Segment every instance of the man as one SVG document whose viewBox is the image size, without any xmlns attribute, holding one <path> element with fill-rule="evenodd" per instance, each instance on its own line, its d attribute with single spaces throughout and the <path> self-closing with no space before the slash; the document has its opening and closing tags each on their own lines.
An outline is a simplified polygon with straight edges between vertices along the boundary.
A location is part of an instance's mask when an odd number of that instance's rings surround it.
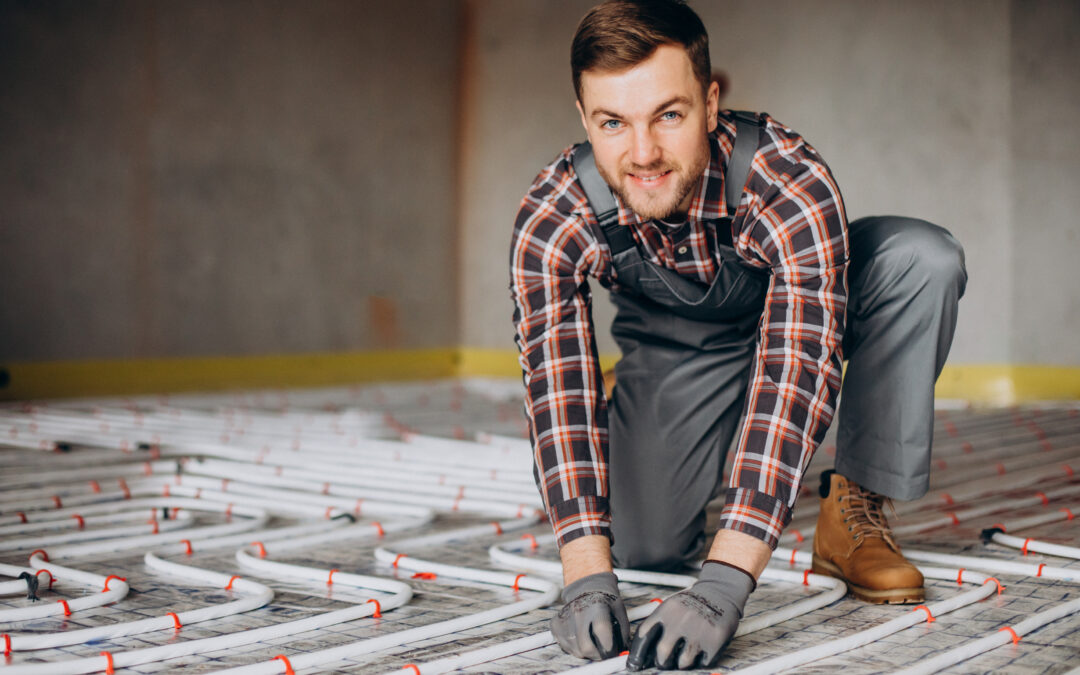
<svg viewBox="0 0 1080 675">
<path fill-rule="evenodd" d="M 844 579 L 856 596 L 874 602 L 914 602 L 923 600 L 923 576 L 900 554 L 881 509 L 885 498 L 914 499 L 927 491 L 934 383 L 947 355 L 966 278 L 960 246 L 944 229 L 921 221 L 886 216 L 847 223 L 840 193 L 824 161 L 802 137 L 768 116 L 720 112 L 704 26 L 690 7 L 673 0 L 611 0 L 589 11 L 574 37 L 571 62 L 578 109 L 591 145 L 570 147 L 540 173 L 524 199 L 516 221 L 511 254 L 511 288 L 538 484 L 559 543 L 564 576 L 563 607 L 551 626 L 560 645 L 570 654 L 595 659 L 613 656 L 629 645 L 629 669 L 711 667 L 733 634 L 748 598 L 791 516 L 803 472 L 833 418 L 844 356 L 849 360 L 839 423 L 836 470 L 823 477 L 822 504 L 814 541 L 814 570 Z M 633 641 L 611 566 L 675 569 L 704 551 L 705 505 L 723 494 L 721 521 L 696 585 L 669 598 L 639 626 Z M 618 311 L 611 330 L 622 352 L 611 402 L 604 396 L 591 319 L 589 275 L 611 290 Z M 736 455 L 726 491 L 720 480 L 725 455 L 737 431 Z"/>
</svg>

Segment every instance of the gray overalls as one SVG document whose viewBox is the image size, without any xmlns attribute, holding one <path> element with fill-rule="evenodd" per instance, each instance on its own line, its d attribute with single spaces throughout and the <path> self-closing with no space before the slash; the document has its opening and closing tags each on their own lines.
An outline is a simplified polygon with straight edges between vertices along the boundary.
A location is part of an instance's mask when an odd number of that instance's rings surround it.
<svg viewBox="0 0 1080 675">
<path fill-rule="evenodd" d="M 740 421 L 769 280 L 768 274 L 743 264 L 730 243 L 732 221 L 761 132 L 757 115 L 736 112 L 737 137 L 726 176 L 738 176 L 742 182 L 725 180 L 728 216 L 716 224 L 721 265 L 713 282 L 707 286 L 644 259 L 626 228 L 618 224 L 618 206 L 597 171 L 587 143 L 577 149 L 573 163 L 611 249 L 618 289 L 610 295 L 618 310 L 611 331 L 622 352 L 609 414 L 609 501 L 612 515 L 613 557 L 618 566 L 669 570 L 697 557 L 705 547 L 705 505 L 723 492 L 722 471 L 726 455 Z M 933 385 L 946 359 L 955 329 L 957 304 L 966 283 L 962 248 L 945 229 L 923 221 L 896 217 L 870 217 L 849 223 L 849 296 L 843 350 L 848 361 L 839 413 L 836 471 L 862 486 L 895 499 L 915 499 L 927 491 L 933 416 Z"/>
</svg>

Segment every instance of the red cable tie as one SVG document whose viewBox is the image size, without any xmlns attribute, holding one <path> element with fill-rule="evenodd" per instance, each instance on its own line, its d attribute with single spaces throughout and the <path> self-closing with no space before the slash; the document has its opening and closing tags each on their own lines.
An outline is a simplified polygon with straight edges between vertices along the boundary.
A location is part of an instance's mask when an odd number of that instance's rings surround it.
<svg viewBox="0 0 1080 675">
<path fill-rule="evenodd" d="M 974 452 L 974 446 L 969 442 L 965 442 L 962 446 L 962 451 L 969 454 Z"/>
<path fill-rule="evenodd" d="M 170 497 L 171 495 L 170 490 L 170 486 L 166 483 L 163 487 L 163 496 L 166 497 Z"/>
<path fill-rule="evenodd" d="M 517 592 L 520 590 L 519 585 L 520 580 L 526 576 L 525 574 L 520 574 L 515 577 L 515 579 L 511 589 L 515 592 Z"/>
<path fill-rule="evenodd" d="M 283 465 L 279 465 L 275 467 L 275 475 L 278 476 L 282 476 L 283 472 Z M 299 449 L 296 447 L 294 447 L 294 449 Z"/>
<path fill-rule="evenodd" d="M 953 499 L 950 494 L 946 492 L 941 495 L 945 502 L 946 506 L 953 506 L 955 503 Z"/>
<path fill-rule="evenodd" d="M 222 478 L 221 490 L 222 492 L 226 492 L 230 480 L 226 478 L 224 478 L 223 480 Z"/>
<path fill-rule="evenodd" d="M 62 508 L 62 501 L 59 495 L 54 495 L 53 494 L 52 499 L 54 502 L 56 508 L 58 509 Z"/>
<path fill-rule="evenodd" d="M 32 551 L 28 558 L 32 560 L 35 555 L 39 553 L 41 554 L 44 561 L 49 563 L 49 558 L 45 550 L 41 549 L 37 549 Z"/>
<path fill-rule="evenodd" d="M 59 600 L 58 603 L 62 605 L 64 610 L 64 616 L 71 616 L 72 612 L 66 600 Z"/>
<path fill-rule="evenodd" d="M 1067 520 L 1072 520 L 1074 519 L 1074 515 L 1071 511 L 1070 509 L 1064 507 L 1059 509 L 1059 511 L 1063 512 L 1067 515 Z"/>
<path fill-rule="evenodd" d="M 1004 524 L 1002 523 L 995 523 L 991 526 L 994 528 L 998 528 L 1002 530 L 1002 532 L 1007 532 L 1007 530 Z"/>
<path fill-rule="evenodd" d="M 948 434 L 953 437 L 957 436 L 958 431 L 954 423 L 950 421 L 946 421 L 945 426 Z"/>
<path fill-rule="evenodd" d="M 172 617 L 175 625 L 175 630 L 181 630 L 182 626 L 177 614 L 173 612 L 168 612 L 167 615 Z"/>
<path fill-rule="evenodd" d="M 4 655 L 8 656 L 11 654 L 12 650 L 11 644 L 11 640 L 8 634 L 4 634 L 3 636 L 5 643 Z"/>
<path fill-rule="evenodd" d="M 288 658 L 284 654 L 280 654 L 276 656 L 271 660 L 280 660 L 284 662 L 285 666 L 285 675 L 295 675 L 295 671 L 294 671 Z"/>
<path fill-rule="evenodd" d="M 371 616 L 374 618 L 382 618 L 381 610 L 381 606 L 378 600 L 370 599 L 365 602 L 375 604 L 375 612 Z"/>
<path fill-rule="evenodd" d="M 1020 638 L 1012 627 L 1003 627 L 999 629 L 999 632 L 1006 631 L 1010 633 L 1014 646 L 1017 645 L 1020 640 Z"/>
<path fill-rule="evenodd" d="M 92 492 L 97 493 L 101 493 L 102 490 L 99 483 L 95 480 L 89 481 Z"/>
<path fill-rule="evenodd" d="M 795 561 L 796 554 L 799 550 L 793 548 L 789 563 L 793 566 L 796 564 Z"/>
<path fill-rule="evenodd" d="M 159 528 L 159 524 L 157 520 L 153 520 L 148 523 L 152 525 L 152 534 L 159 534 L 160 532 Z"/>
<path fill-rule="evenodd" d="M 935 462 L 939 469 L 944 470 L 946 470 L 947 466 L 947 465 L 944 459 L 937 459 Z"/>
<path fill-rule="evenodd" d="M 152 464 L 148 461 L 143 463 L 144 476 L 151 476 L 153 472 Z"/>
<path fill-rule="evenodd" d="M 110 575 L 106 577 L 104 584 L 103 593 L 109 591 L 109 581 L 113 579 L 119 580 L 126 583 L 126 578 L 120 577 L 116 575 Z"/>
<path fill-rule="evenodd" d="M 530 548 L 534 549 L 538 548 L 538 544 L 536 540 L 534 535 L 530 534 L 523 534 L 520 538 L 530 540 Z"/>
<path fill-rule="evenodd" d="M 663 602 L 662 599 L 658 598 L 651 598 L 649 602 L 661 603 Z"/>
<path fill-rule="evenodd" d="M 502 535 L 503 531 L 499 523 L 495 521 L 492 521 L 491 524 L 495 529 L 496 534 L 498 535 Z"/>
<path fill-rule="evenodd" d="M 803 585 L 809 586 L 808 577 L 809 574 L 811 570 L 807 569 L 808 570 L 804 570 L 803 583 Z"/>
<path fill-rule="evenodd" d="M 1040 563 L 1037 569 L 1037 572 L 1035 576 L 1040 577 L 1045 566 L 1045 563 Z"/>
<path fill-rule="evenodd" d="M 437 578 L 437 576 L 435 573 L 427 572 L 419 572 L 412 575 L 412 579 L 433 580 Z"/>
<path fill-rule="evenodd" d="M 414 664 L 409 663 L 402 667 L 402 670 L 411 669 L 415 672 L 415 675 L 421 675 L 420 669 Z"/>
<path fill-rule="evenodd" d="M 325 512 L 325 518 L 327 519 L 331 519 L 331 515 L 335 507 L 331 506 L 328 506 Z"/>
<path fill-rule="evenodd" d="M 179 512 L 181 511 L 181 507 L 175 507 L 171 509 L 171 518 L 175 520 L 178 516 Z"/>
<path fill-rule="evenodd" d="M 17 514 L 20 517 L 21 523 L 25 524 L 29 522 L 25 513 L 21 511 L 18 511 Z"/>
<path fill-rule="evenodd" d="M 1049 440 L 1045 439 L 1041 439 L 1039 444 L 1043 451 L 1048 452 L 1052 451 L 1054 448 L 1053 444 Z"/>
<path fill-rule="evenodd" d="M 1003 475 L 1006 473 L 1006 469 L 1002 462 L 998 462 L 995 466 L 999 475 Z"/>
<path fill-rule="evenodd" d="M 957 577 L 957 582 L 958 586 L 963 584 L 962 577 L 963 573 L 965 570 L 965 568 L 959 568 L 958 574 Z"/>
<path fill-rule="evenodd" d="M 953 525 L 957 525 L 961 522 L 960 521 L 954 512 L 950 512 L 947 514 L 951 517 Z"/>
<path fill-rule="evenodd" d="M 103 651 L 99 654 L 105 657 L 107 662 L 107 666 L 105 671 L 107 675 L 114 675 L 115 672 L 114 667 L 113 657 L 109 651 Z"/>
<path fill-rule="evenodd" d="M 265 558 L 267 554 L 265 547 L 261 541 L 254 541 L 249 544 L 258 548 L 259 558 Z"/>
<path fill-rule="evenodd" d="M 526 505 L 520 504 L 519 505 L 518 510 L 516 516 L 516 518 L 520 518 L 522 517 L 525 506 Z"/>
<path fill-rule="evenodd" d="M 51 589 L 55 580 L 54 576 L 49 570 L 45 569 L 40 569 L 35 573 L 35 577 L 39 576 L 43 573 L 49 574 L 49 589 Z"/>
<path fill-rule="evenodd" d="M 984 585 L 987 581 L 993 581 L 997 586 L 997 594 L 1000 595 L 1004 589 L 1004 588 L 1001 584 L 997 579 L 993 577 L 989 577 L 984 581 Z"/>
<path fill-rule="evenodd" d="M 232 575 L 224 589 L 231 592 L 234 581 L 241 578 L 241 577 L 237 575 Z"/>
<path fill-rule="evenodd" d="M 354 515 L 359 517 L 361 514 L 363 499 L 357 499 L 354 509 Z"/>
<path fill-rule="evenodd" d="M 934 622 L 936 620 L 933 616 L 929 609 L 926 605 L 919 605 L 914 607 L 912 611 L 916 611 L 921 609 L 925 611 L 927 615 L 927 623 Z"/>
<path fill-rule="evenodd" d="M 407 557 L 407 554 L 398 554 L 397 555 L 391 565 L 393 568 L 397 569 L 399 560 L 404 557 Z"/>
<path fill-rule="evenodd" d="M 794 534 L 798 543 L 802 543 L 805 538 L 798 529 L 792 528 L 791 532 Z"/>
<path fill-rule="evenodd" d="M 330 483 L 328 482 L 324 482 L 321 493 L 324 495 L 329 495 L 330 489 Z"/>
<path fill-rule="evenodd" d="M 1021 549 L 1022 555 L 1028 555 L 1028 546 L 1029 544 L 1032 540 L 1032 538 L 1026 538 Z"/>
<path fill-rule="evenodd" d="M 76 519 L 78 523 L 78 529 L 83 530 L 85 527 L 85 523 L 84 519 L 81 515 L 77 514 L 72 514 L 72 517 Z"/>
<path fill-rule="evenodd" d="M 185 554 L 191 556 L 193 552 L 191 541 L 187 539 L 180 540 L 180 542 L 186 546 Z"/>
<path fill-rule="evenodd" d="M 459 486 L 459 488 L 458 495 L 457 493 L 456 499 L 459 500 L 463 499 L 465 495 L 465 487 L 466 486 L 463 485 Z"/>
<path fill-rule="evenodd" d="M 1071 477 L 1075 474 L 1073 470 L 1069 464 L 1063 464 L 1062 466 L 1064 470 L 1069 477 Z"/>
<path fill-rule="evenodd" d="M 227 521 L 231 521 L 233 506 L 235 505 L 232 503 L 228 503 L 225 512 L 225 516 Z"/>
<path fill-rule="evenodd" d="M 329 570 L 328 580 L 325 584 L 329 586 L 333 584 L 333 577 L 334 573 L 339 571 L 339 569 L 335 568 Z"/>
<path fill-rule="evenodd" d="M 1048 505 L 1049 501 L 1048 498 L 1043 492 L 1039 491 L 1034 494 L 1040 498 L 1044 506 Z"/>
<path fill-rule="evenodd" d="M 379 538 L 383 538 L 385 536 L 385 532 L 381 524 L 377 521 L 372 521 L 372 526 L 376 528 L 377 534 Z"/>
</svg>

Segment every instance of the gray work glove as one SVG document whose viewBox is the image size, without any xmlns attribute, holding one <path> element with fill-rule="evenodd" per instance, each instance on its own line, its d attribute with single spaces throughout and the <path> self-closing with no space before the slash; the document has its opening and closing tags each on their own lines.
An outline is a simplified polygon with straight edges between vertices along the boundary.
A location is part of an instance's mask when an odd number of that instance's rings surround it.
<svg viewBox="0 0 1080 675">
<path fill-rule="evenodd" d="M 561 595 L 564 605 L 559 612 L 551 621 L 551 631 L 562 649 L 573 656 L 594 660 L 611 658 L 621 653 L 629 642 L 629 620 L 617 586 L 617 577 L 612 571 L 586 576 L 566 586 Z"/>
<path fill-rule="evenodd" d="M 641 623 L 632 642 L 627 659 L 627 668 L 632 671 L 650 667 L 684 670 L 713 667 L 735 632 L 748 597 L 757 584 L 750 574 L 740 569 L 717 562 L 707 561 L 703 566 L 698 580 L 693 586 L 670 597 Z"/>
</svg>

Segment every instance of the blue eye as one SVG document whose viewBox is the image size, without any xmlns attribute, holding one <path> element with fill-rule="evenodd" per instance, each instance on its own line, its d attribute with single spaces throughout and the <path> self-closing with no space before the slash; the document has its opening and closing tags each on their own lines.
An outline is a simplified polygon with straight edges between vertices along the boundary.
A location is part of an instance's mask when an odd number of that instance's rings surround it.
<svg viewBox="0 0 1080 675">
<path fill-rule="evenodd" d="M 661 119 L 667 121 L 671 121 L 676 120 L 681 118 L 681 114 L 677 112 L 673 111 L 669 111 L 661 114 Z"/>
<path fill-rule="evenodd" d="M 601 128 L 609 130 L 614 130 L 618 128 L 621 124 L 618 120 L 610 119 L 601 123 Z"/>
</svg>

